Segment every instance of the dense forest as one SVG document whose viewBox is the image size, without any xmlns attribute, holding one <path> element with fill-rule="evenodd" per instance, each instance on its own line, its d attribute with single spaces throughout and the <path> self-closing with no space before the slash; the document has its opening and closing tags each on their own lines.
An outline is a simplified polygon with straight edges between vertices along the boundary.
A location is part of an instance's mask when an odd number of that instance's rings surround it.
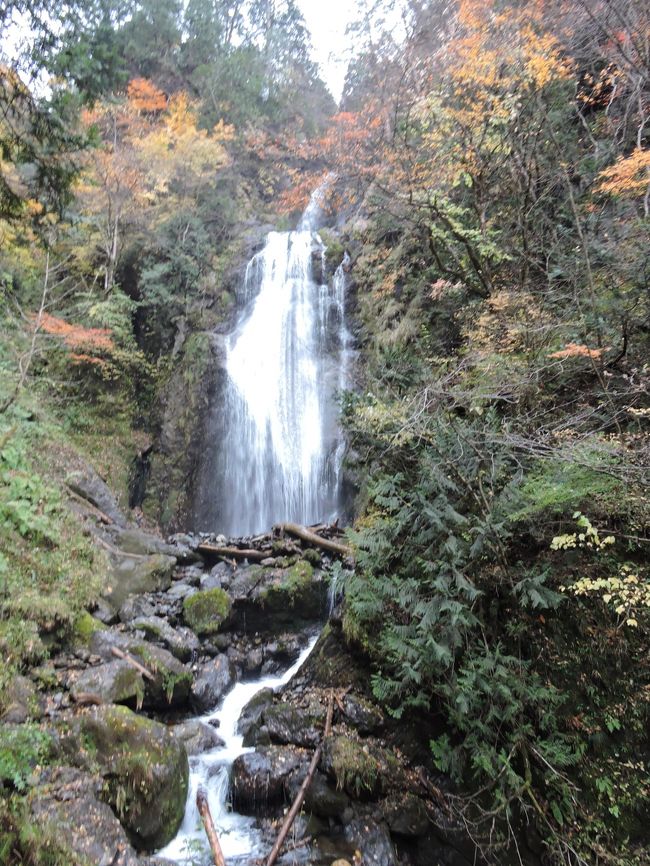
<svg viewBox="0 0 650 866">
<path fill-rule="evenodd" d="M 398 854 L 382 863 L 641 866 L 650 860 L 650 515 L 648 493 L 650 391 L 650 10 L 644 0 L 380 0 L 358 3 L 343 94 L 337 107 L 311 57 L 311 36 L 295 0 L 79 0 L 64 4 L 18 0 L 0 12 L 0 256 L 0 862 L 54 866 L 101 861 L 61 845 L 56 826 L 45 832 L 34 807 L 41 776 L 69 760 L 43 704 L 62 689 L 52 659 L 88 642 L 115 550 L 95 540 L 71 505 L 81 494 L 69 476 L 92 465 L 124 511 L 151 533 L 190 531 L 203 419 L 214 388 L 214 334 L 224 333 L 237 313 L 242 269 L 268 230 L 294 227 L 314 190 L 324 184 L 326 273 L 343 266 L 356 356 L 353 387 L 339 395 L 353 518 L 342 539 L 352 555 L 327 567 L 344 598 L 326 629 L 365 672 L 365 700 L 385 717 L 385 738 L 413 775 L 417 764 L 430 827 L 455 827 L 454 860 L 387 819 Z M 383 802 L 361 754 L 331 759 L 337 788 L 362 802 Z M 30 693 L 26 714 L 13 717 L 21 687 Z M 109 781 L 102 797 L 125 818 Z M 377 863 L 358 843 L 355 864 Z M 95 512 L 120 522 L 95 498 Z"/>
</svg>

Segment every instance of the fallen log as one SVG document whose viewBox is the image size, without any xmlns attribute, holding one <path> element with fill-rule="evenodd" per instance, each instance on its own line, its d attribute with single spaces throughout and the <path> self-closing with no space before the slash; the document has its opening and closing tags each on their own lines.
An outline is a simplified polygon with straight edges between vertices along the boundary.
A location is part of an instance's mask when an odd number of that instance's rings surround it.
<svg viewBox="0 0 650 866">
<path fill-rule="evenodd" d="M 333 552 L 346 557 L 352 557 L 352 549 L 346 545 L 327 539 L 323 538 L 305 527 L 294 523 L 283 523 L 274 526 L 274 530 L 291 534 L 306 542 L 319 547 L 325 550 Z"/>
<path fill-rule="evenodd" d="M 307 774 L 283 823 L 275 843 L 266 861 L 266 866 L 274 866 L 293 823 L 302 806 L 308 789 L 311 783 L 322 754 L 324 740 L 331 732 L 334 703 L 334 694 L 332 690 L 330 694 L 324 731 L 323 740 L 316 750 L 310 763 Z"/>
<path fill-rule="evenodd" d="M 196 800 L 198 810 L 203 822 L 212 853 L 215 866 L 226 866 L 225 860 L 211 814 L 206 791 L 203 787 L 199 787 L 197 791 Z"/>
<path fill-rule="evenodd" d="M 225 547 L 211 544 L 206 542 L 198 545 L 197 550 L 200 554 L 205 554 L 226 559 L 234 559 L 242 560 L 246 559 L 256 562 L 261 562 L 261 560 L 267 558 L 268 553 L 253 549 L 241 549 L 233 547 Z"/>
<path fill-rule="evenodd" d="M 155 676 L 145 667 L 130 655 L 117 647 L 111 647 L 111 653 L 117 658 L 125 661 L 141 673 L 143 676 L 151 681 L 155 681 Z"/>
</svg>

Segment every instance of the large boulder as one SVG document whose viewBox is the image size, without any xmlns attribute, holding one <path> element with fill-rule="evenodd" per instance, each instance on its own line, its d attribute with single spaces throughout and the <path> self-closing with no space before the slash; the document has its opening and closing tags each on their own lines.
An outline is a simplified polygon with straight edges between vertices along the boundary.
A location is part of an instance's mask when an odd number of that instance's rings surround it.
<svg viewBox="0 0 650 866">
<path fill-rule="evenodd" d="M 364 800 L 377 799 L 388 784 L 392 767 L 388 766 L 388 756 L 380 755 L 366 744 L 348 736 L 339 735 L 326 738 L 323 749 L 322 766 L 338 788 L 345 790 L 353 799 Z"/>
<path fill-rule="evenodd" d="M 114 661 L 113 647 L 130 655 L 150 672 L 151 677 L 144 677 L 144 694 L 142 705 L 147 708 L 167 709 L 171 706 L 185 706 L 189 700 L 192 678 L 191 671 L 168 651 L 144 640 L 140 640 L 115 629 L 107 629 L 94 632 L 89 643 L 90 651 L 107 661 Z"/>
<path fill-rule="evenodd" d="M 403 792 L 391 794 L 386 800 L 382 802 L 380 808 L 391 833 L 409 837 L 420 837 L 426 834 L 431 828 L 431 822 L 424 802 L 414 794 Z"/>
<path fill-rule="evenodd" d="M 185 622 L 193 631 L 202 636 L 207 636 L 216 634 L 228 619 L 231 609 L 231 604 L 229 596 L 223 589 L 215 588 L 196 592 L 183 599 L 183 617 Z"/>
<path fill-rule="evenodd" d="M 145 690 L 143 675 L 125 660 L 115 659 L 97 666 L 88 668 L 79 675 L 70 690 L 73 698 L 79 702 L 87 702 L 128 704 L 133 707 L 141 706 L 144 698 Z"/>
<path fill-rule="evenodd" d="M 138 858 L 123 827 L 108 804 L 100 799 L 103 786 L 102 779 L 80 770 L 68 767 L 58 767 L 45 776 L 43 784 L 34 790 L 30 797 L 30 817 L 38 832 L 43 843 L 50 841 L 47 847 L 53 852 L 58 850 L 61 857 L 66 857 L 56 862 L 85 862 L 103 866 L 111 866 L 119 862 L 119 866 L 139 866 Z"/>
<path fill-rule="evenodd" d="M 231 793 L 233 808 L 244 814 L 256 814 L 285 801 L 290 776 L 301 769 L 305 770 L 309 760 L 309 753 L 303 750 L 291 747 L 272 746 L 253 752 L 249 752 L 239 756 L 234 760 L 231 776 Z"/>
<path fill-rule="evenodd" d="M 136 714 L 126 707 L 105 705 L 93 708 L 75 718 L 73 730 L 91 753 L 104 779 L 102 797 L 112 807 L 130 836 L 132 842 L 138 849 L 153 850 L 166 845 L 177 832 L 183 818 L 188 789 L 189 769 L 187 754 L 183 745 L 166 726 Z"/>
<path fill-rule="evenodd" d="M 197 712 L 204 712 L 215 708 L 221 698 L 234 682 L 236 677 L 236 672 L 233 664 L 225 654 L 221 654 L 199 666 L 196 677 L 191 688 L 191 703 Z"/>
<path fill-rule="evenodd" d="M 111 604 L 116 611 L 120 609 L 128 596 L 151 592 L 165 591 L 171 586 L 172 576 L 177 560 L 173 557 L 161 554 L 155 554 L 148 556 L 122 556 L 114 557 L 112 569 L 102 593 L 103 597 Z"/>
</svg>

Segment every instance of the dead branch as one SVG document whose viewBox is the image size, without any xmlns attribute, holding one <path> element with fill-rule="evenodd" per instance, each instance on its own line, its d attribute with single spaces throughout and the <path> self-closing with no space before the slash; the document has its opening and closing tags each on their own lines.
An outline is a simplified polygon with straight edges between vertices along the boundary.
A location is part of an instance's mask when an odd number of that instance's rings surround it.
<svg viewBox="0 0 650 866">
<path fill-rule="evenodd" d="M 117 647 L 111 647 L 111 653 L 117 658 L 125 661 L 141 673 L 143 676 L 151 681 L 155 681 L 155 676 L 145 667 L 130 655 Z"/>
<path fill-rule="evenodd" d="M 274 530 L 288 533 L 294 535 L 304 541 L 319 547 L 328 551 L 333 552 L 345 557 L 352 557 L 352 549 L 346 545 L 333 541 L 329 539 L 325 539 L 315 533 L 304 527 L 294 523 L 283 523 L 275 525 Z"/>
<path fill-rule="evenodd" d="M 207 794 L 203 787 L 198 787 L 196 798 L 197 807 L 203 822 L 212 853 L 215 866 L 226 866 L 225 860 L 211 814 Z"/>
</svg>

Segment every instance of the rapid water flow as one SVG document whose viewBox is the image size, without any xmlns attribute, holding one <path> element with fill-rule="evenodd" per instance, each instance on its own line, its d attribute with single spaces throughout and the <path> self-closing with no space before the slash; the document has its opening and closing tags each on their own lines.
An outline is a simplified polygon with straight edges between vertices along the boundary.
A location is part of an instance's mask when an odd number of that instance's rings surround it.
<svg viewBox="0 0 650 866">
<path fill-rule="evenodd" d="M 310 524 L 336 517 L 341 505 L 341 463 L 344 444 L 338 425 L 337 392 L 347 386 L 351 339 L 345 320 L 345 261 L 329 283 L 322 275 L 326 249 L 316 230 L 321 218 L 321 190 L 315 192 L 295 232 L 270 232 L 263 249 L 248 263 L 241 293 L 242 315 L 226 341 L 224 390 L 214 427 L 219 433 L 213 437 L 201 478 L 195 511 L 199 528 L 234 536 L 257 534 L 284 520 Z"/>
<path fill-rule="evenodd" d="M 287 683 L 299 669 L 312 650 L 317 638 L 313 638 L 293 666 L 280 675 L 267 677 L 250 682 L 238 682 L 216 709 L 198 718 L 202 722 L 219 721 L 218 733 L 224 742 L 223 746 L 190 758 L 190 776 L 187 801 L 183 823 L 177 835 L 158 855 L 182 863 L 211 863 L 207 840 L 196 805 L 196 794 L 200 785 L 206 789 L 211 812 L 225 857 L 229 864 L 237 862 L 239 858 L 248 858 L 266 853 L 254 818 L 243 816 L 228 810 L 227 799 L 230 767 L 237 756 L 253 749 L 243 747 L 243 738 L 237 731 L 238 720 L 244 707 L 259 690 L 266 688 L 275 689 Z"/>
</svg>

